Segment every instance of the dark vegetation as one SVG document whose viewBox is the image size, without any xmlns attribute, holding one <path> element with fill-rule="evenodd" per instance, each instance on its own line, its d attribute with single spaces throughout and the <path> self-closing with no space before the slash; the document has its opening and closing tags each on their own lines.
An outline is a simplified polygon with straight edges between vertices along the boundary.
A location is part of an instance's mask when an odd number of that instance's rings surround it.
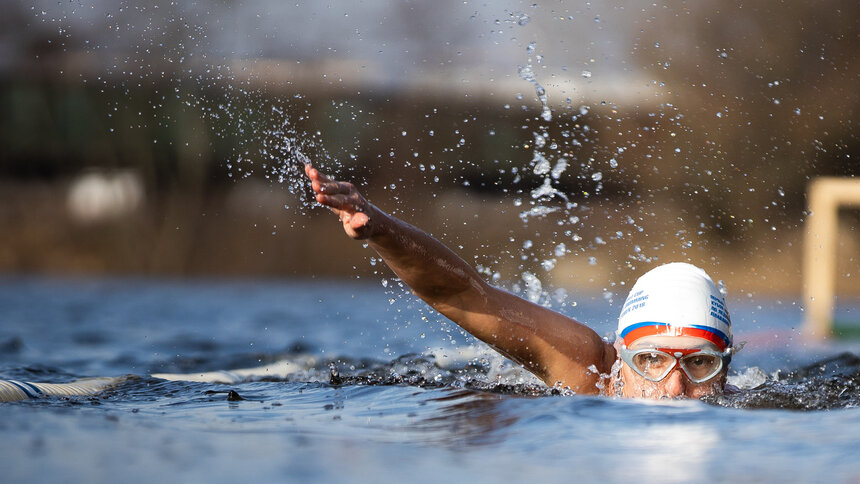
<svg viewBox="0 0 860 484">
<path fill-rule="evenodd" d="M 535 132 L 545 131 L 562 145 L 550 155 L 569 158 L 570 166 L 554 185 L 579 206 L 577 233 L 583 241 L 561 273 L 579 275 L 559 282 L 604 287 L 607 280 L 626 280 L 634 245 L 641 245 L 651 257 L 688 259 L 703 265 L 720 263 L 719 273 L 739 287 L 781 291 L 798 289 L 806 186 L 814 176 L 855 176 L 858 172 L 857 106 L 857 6 L 843 1 L 746 6 L 710 1 L 690 12 L 683 2 L 671 2 L 657 17 L 645 18 L 633 53 L 641 68 L 671 85 L 652 106 L 594 102 L 588 114 L 578 114 L 579 102 L 554 104 L 554 122 L 541 123 L 537 101 L 529 96 L 507 110 L 499 99 L 453 97 L 406 89 L 340 89 L 298 82 L 245 84 L 229 76 L 199 82 L 171 71 L 163 77 L 71 68 L 79 51 L 63 48 L 56 32 L 32 27 L 24 44 L 26 62 L 4 71 L 0 80 L 0 272 L 303 276 L 371 274 L 379 268 L 354 262 L 363 249 L 344 242 L 333 219 L 309 211 L 295 161 L 261 154 L 276 135 L 270 105 L 283 109 L 307 154 L 323 167 L 361 184 L 373 201 L 439 236 L 471 260 L 504 269 L 503 277 L 514 279 L 521 270 L 536 270 L 538 257 L 521 257 L 523 240 L 532 239 L 546 251 L 567 235 L 555 216 L 521 222 L 519 213 L 528 208 L 529 193 L 543 181 L 529 170 Z M 130 170 L 142 179 L 146 203 L 124 217 L 84 223 L 71 217 L 65 207 L 68 188 L 76 176 L 91 171 Z M 844 270 L 839 288 L 857 287 L 849 273 L 860 271 L 857 213 L 845 213 L 840 253 Z M 594 236 L 609 239 L 620 230 L 626 241 L 595 247 Z M 616 168 L 609 164 L 619 147 L 625 148 Z M 594 268 L 584 262 L 589 255 L 598 255 Z M 516 209 L 510 201 L 519 197 L 525 204 Z M 629 216 L 640 232 L 622 222 Z"/>
</svg>

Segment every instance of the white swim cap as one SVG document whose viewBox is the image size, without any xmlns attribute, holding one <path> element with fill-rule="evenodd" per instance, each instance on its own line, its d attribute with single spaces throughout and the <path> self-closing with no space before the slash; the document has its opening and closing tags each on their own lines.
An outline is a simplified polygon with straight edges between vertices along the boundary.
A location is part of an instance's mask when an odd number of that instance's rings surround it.
<svg viewBox="0 0 860 484">
<path fill-rule="evenodd" d="M 628 348 L 636 339 L 646 336 L 657 335 L 679 336 L 683 335 L 699 337 L 713 342 L 721 351 L 732 345 L 731 319 L 722 295 L 712 280 L 702 269 L 686 263 L 671 263 L 654 268 L 640 277 L 631 290 L 622 309 L 617 334 Z"/>
</svg>

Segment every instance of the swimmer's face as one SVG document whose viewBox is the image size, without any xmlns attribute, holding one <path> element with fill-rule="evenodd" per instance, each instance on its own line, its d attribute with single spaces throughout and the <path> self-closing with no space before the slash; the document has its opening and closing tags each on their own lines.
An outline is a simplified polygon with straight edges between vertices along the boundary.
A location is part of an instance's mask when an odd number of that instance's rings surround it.
<svg viewBox="0 0 860 484">
<path fill-rule="evenodd" d="M 706 381 L 698 383 L 692 382 L 679 365 L 675 366 L 665 378 L 656 382 L 646 379 L 623 362 L 619 377 L 623 384 L 621 391 L 623 397 L 658 399 L 665 398 L 698 398 L 722 393 L 726 380 L 727 368 L 723 368 L 717 375 Z M 635 350 L 643 348 L 704 349 L 717 351 L 716 345 L 703 339 L 689 336 L 652 336 L 638 339 L 631 345 L 630 349 Z"/>
</svg>

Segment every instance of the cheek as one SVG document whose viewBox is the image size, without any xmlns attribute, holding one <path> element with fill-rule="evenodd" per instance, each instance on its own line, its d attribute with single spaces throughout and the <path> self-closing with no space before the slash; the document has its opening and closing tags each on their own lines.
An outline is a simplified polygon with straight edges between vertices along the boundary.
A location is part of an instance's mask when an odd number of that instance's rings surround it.
<svg viewBox="0 0 860 484">
<path fill-rule="evenodd" d="M 622 368 L 620 374 L 624 383 L 623 394 L 628 397 L 639 397 L 648 396 L 658 389 L 659 383 L 653 382 L 646 380 L 637 374 L 625 364 Z"/>
<path fill-rule="evenodd" d="M 723 382 L 719 377 L 711 381 L 699 384 L 692 388 L 692 391 L 689 396 L 693 398 L 700 398 L 705 396 L 716 395 L 722 393 Z"/>
</svg>

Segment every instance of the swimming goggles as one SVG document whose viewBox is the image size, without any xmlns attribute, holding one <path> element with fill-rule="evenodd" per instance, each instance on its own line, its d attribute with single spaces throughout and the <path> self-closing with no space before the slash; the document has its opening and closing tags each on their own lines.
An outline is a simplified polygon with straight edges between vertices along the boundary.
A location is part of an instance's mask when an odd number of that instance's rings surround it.
<svg viewBox="0 0 860 484">
<path fill-rule="evenodd" d="M 648 380 L 656 382 L 663 380 L 678 365 L 693 383 L 702 383 L 716 376 L 731 360 L 732 347 L 721 352 L 698 348 L 686 349 L 656 348 L 646 348 L 631 350 L 623 345 L 620 351 L 622 360 L 638 374 Z"/>
</svg>

